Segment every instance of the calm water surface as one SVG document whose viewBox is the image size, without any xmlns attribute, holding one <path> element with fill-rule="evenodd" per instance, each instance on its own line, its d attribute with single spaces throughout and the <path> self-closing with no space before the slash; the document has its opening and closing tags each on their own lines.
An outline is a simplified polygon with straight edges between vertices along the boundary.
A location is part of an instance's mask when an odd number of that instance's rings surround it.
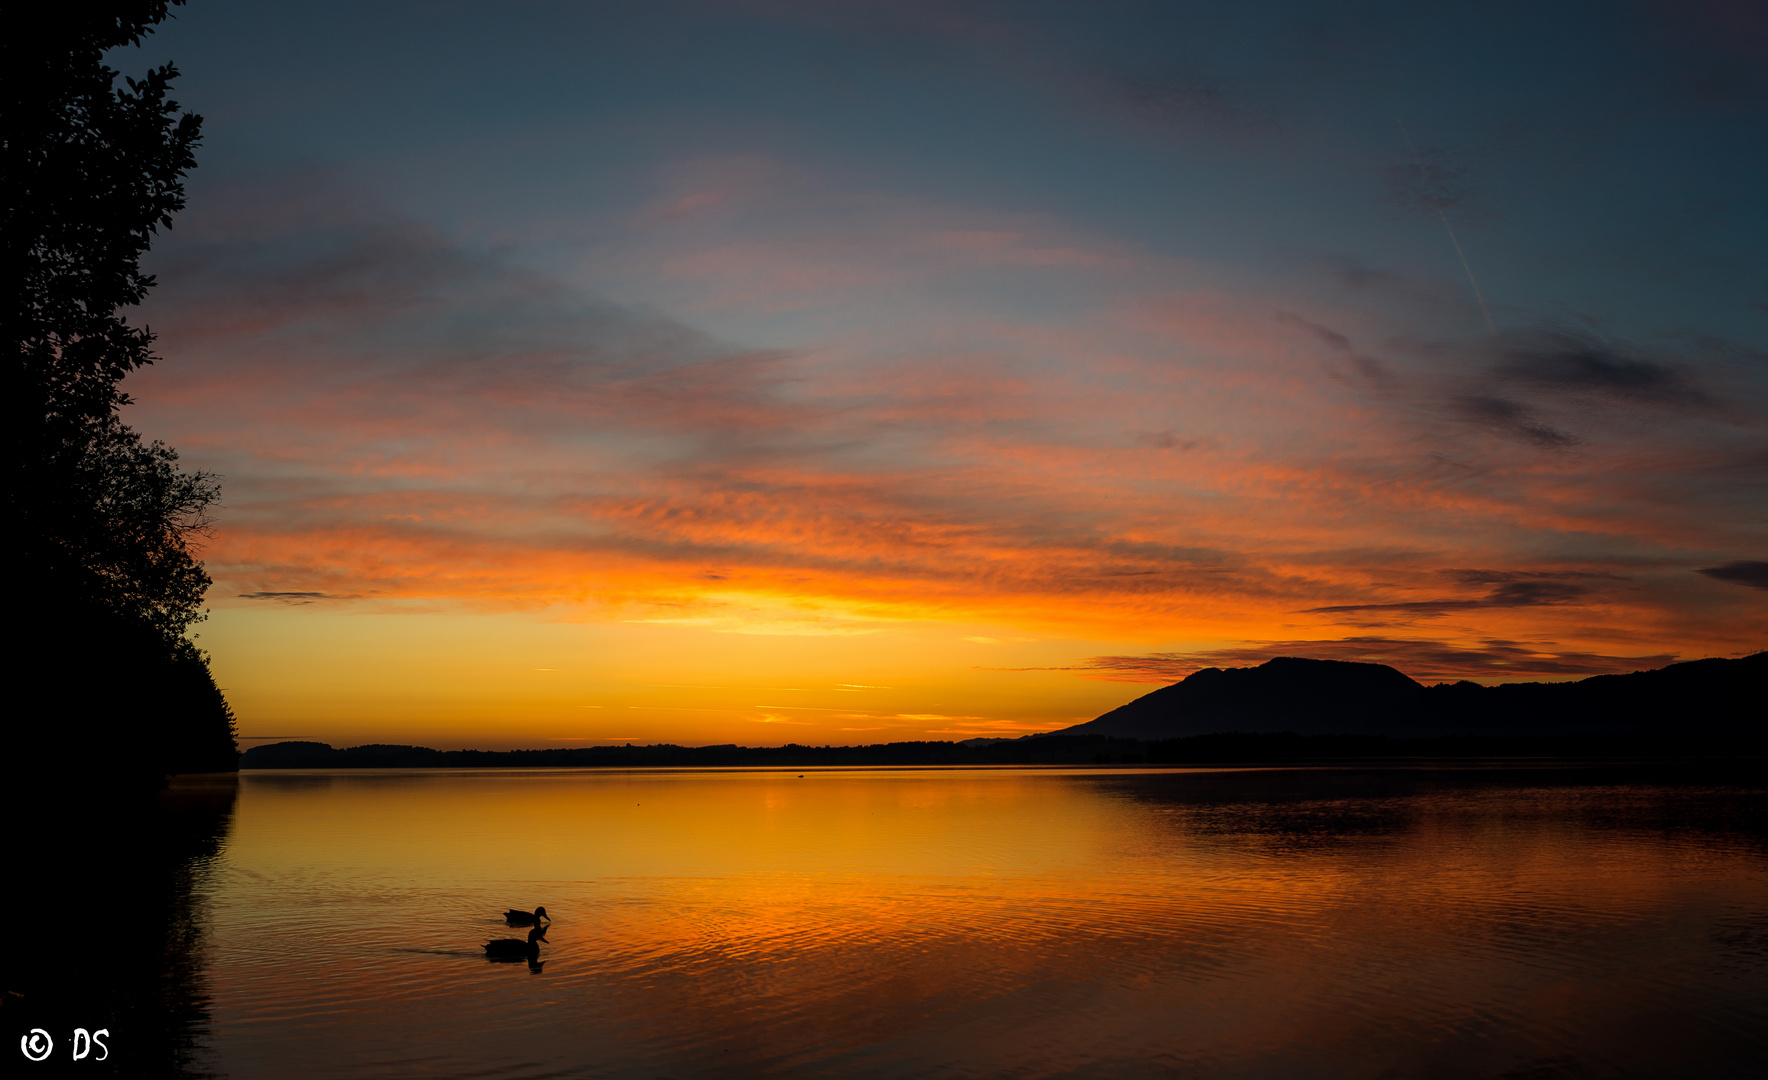
<svg viewBox="0 0 1768 1080">
<path fill-rule="evenodd" d="M 210 1067 L 239 1077 L 952 1076 L 1441 1077 L 1750 1076 L 1768 1067 L 1768 855 L 1760 787 L 1660 782 L 1602 769 L 1157 771 L 884 769 L 780 771 L 438 771 L 244 773 L 231 834 L 206 883 Z M 539 968 L 485 960 L 482 942 L 512 935 L 497 913 L 542 903 L 554 918 Z"/>
</svg>

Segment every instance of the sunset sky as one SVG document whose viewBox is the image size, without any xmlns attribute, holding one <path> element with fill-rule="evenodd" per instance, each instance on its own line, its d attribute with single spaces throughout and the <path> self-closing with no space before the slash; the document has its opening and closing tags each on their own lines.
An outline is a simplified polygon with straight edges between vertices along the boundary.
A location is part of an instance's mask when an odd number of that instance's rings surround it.
<svg viewBox="0 0 1768 1080">
<path fill-rule="evenodd" d="M 179 101 L 207 119 L 189 206 L 148 257 L 160 283 L 141 316 L 159 336 L 160 363 L 130 378 L 129 422 L 225 482 L 205 560 L 215 581 L 200 638 L 248 736 L 496 748 L 641 742 L 842 743 L 1020 734 L 1079 723 L 1193 670 L 1293 655 L 1388 662 L 1422 681 L 1568 678 L 1762 650 L 1768 638 L 1768 12 L 1750 0 L 1430 6 L 1404 3 L 255 3 L 194 0 L 117 68 L 176 60 Z"/>
</svg>

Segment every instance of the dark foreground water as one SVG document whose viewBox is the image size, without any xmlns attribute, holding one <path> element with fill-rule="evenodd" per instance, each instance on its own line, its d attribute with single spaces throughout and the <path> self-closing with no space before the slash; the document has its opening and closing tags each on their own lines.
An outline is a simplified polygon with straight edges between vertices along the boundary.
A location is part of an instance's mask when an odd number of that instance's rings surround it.
<svg viewBox="0 0 1768 1080">
<path fill-rule="evenodd" d="M 1597 768 L 1194 771 L 1054 770 L 600 771 L 245 773 L 221 851 L 187 879 L 205 928 L 186 942 L 204 1009 L 191 1022 L 187 1068 L 246 1077 L 880 1076 L 1552 1077 L 1768 1075 L 1768 806 L 1763 787 L 1682 770 Z M 539 964 L 487 962 L 482 942 L 512 935 L 497 913 L 542 903 L 554 918 Z"/>
</svg>

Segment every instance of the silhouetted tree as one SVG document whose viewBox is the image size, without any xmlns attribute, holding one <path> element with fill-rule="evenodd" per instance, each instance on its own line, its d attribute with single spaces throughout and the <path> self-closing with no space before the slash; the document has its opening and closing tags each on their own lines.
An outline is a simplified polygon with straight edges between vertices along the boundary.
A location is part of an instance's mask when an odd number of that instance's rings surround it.
<svg viewBox="0 0 1768 1080">
<path fill-rule="evenodd" d="M 103 63 L 107 49 L 137 44 L 183 0 L 85 1 L 35 6 L 0 35 L 5 126 L 0 158 L 0 268 L 4 274 L 11 482 L 7 489 L 12 533 L 15 624 L 26 636 L 12 651 L 15 690 L 26 709 L 11 737 L 14 762 L 79 734 L 84 756 L 106 754 L 119 768 L 142 773 L 227 766 L 233 753 L 232 716 L 186 632 L 198 619 L 209 579 L 191 551 L 219 490 L 212 475 L 180 471 L 174 450 L 145 441 L 118 416 L 129 400 L 120 385 L 127 373 L 153 361 L 153 335 L 119 313 L 143 300 L 154 279 L 141 271 L 139 257 L 185 203 L 183 178 L 193 164 L 202 122 L 168 97 L 177 69 L 169 64 L 128 79 Z"/>
</svg>

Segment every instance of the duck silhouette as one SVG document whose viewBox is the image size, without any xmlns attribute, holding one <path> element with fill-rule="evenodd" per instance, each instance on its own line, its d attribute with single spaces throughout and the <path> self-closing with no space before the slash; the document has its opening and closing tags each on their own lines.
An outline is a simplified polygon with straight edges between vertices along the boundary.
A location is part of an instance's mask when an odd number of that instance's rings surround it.
<svg viewBox="0 0 1768 1080">
<path fill-rule="evenodd" d="M 547 914 L 543 905 L 530 912 L 514 909 L 507 910 L 504 915 L 507 924 L 511 926 L 539 926 L 542 920 L 550 922 L 550 918 Z"/>
<path fill-rule="evenodd" d="M 533 964 L 538 958 L 539 942 L 545 941 L 545 928 L 537 926 L 530 931 L 527 939 L 496 939 L 486 943 L 484 947 L 488 959 L 497 960 L 526 960 Z"/>
</svg>

